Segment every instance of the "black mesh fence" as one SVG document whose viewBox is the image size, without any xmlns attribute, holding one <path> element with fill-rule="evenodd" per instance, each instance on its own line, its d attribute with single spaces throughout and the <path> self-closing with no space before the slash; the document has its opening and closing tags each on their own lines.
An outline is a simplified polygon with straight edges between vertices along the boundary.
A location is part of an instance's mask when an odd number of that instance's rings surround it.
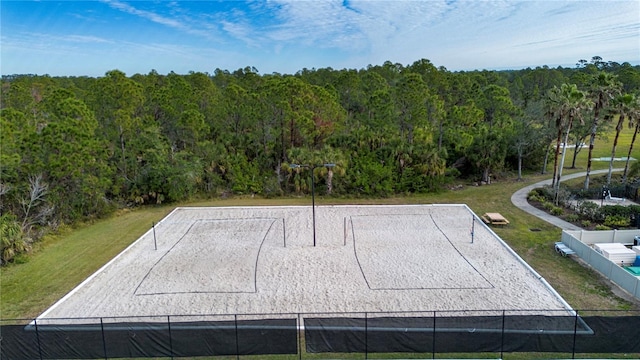
<svg viewBox="0 0 640 360">
<path fill-rule="evenodd" d="M 57 319 L 44 321 L 39 326 L 37 320 L 27 324 L 11 324 L 4 320 L 0 326 L 0 359 L 86 359 L 205 356 L 238 355 L 298 354 L 297 320 L 293 318 L 245 320 L 173 322 L 169 319 L 165 322 L 122 321 L 99 319 L 97 323 L 77 323 L 85 319 Z"/>
<path fill-rule="evenodd" d="M 435 314 L 430 317 L 353 317 L 345 318 L 333 317 L 304 319 L 305 329 L 306 351 L 311 353 L 318 352 L 419 352 L 423 353 L 490 352 L 571 352 L 575 334 L 592 334 L 589 328 L 578 316 L 562 315 L 509 315 L 471 316 L 443 316 Z"/>
<path fill-rule="evenodd" d="M 593 335 L 589 336 L 580 336 L 576 338 L 575 353 L 597 353 L 601 352 L 612 353 L 630 353 L 628 354 L 640 353 L 640 312 L 632 312 L 633 316 L 622 315 L 615 312 L 591 311 L 585 311 L 581 318 L 586 322 L 593 331 Z M 640 358 L 637 354 L 636 358 Z"/>
<path fill-rule="evenodd" d="M 349 314 L 293 314 L 271 315 L 266 318 L 242 318 L 232 315 L 223 319 L 215 316 L 194 318 L 182 317 L 71 319 L 47 319 L 23 321 L 0 320 L 0 359 L 74 359 L 266 355 L 277 354 L 300 358 L 307 354 L 332 353 L 496 353 L 496 357 L 502 357 L 503 353 L 561 353 L 566 354 L 609 353 L 640 354 L 640 312 L 579 312 L 575 314 L 566 312 L 489 312 L 438 312 L 414 314 L 371 313 Z"/>
</svg>

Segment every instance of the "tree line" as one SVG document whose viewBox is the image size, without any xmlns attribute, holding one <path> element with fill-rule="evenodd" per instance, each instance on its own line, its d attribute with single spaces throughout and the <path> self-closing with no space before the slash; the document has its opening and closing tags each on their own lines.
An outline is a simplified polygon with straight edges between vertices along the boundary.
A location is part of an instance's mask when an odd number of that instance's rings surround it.
<svg viewBox="0 0 640 360">
<path fill-rule="evenodd" d="M 512 171 L 544 168 L 553 156 L 555 180 L 561 172 L 560 144 L 589 142 L 592 150 L 594 139 L 616 119 L 618 128 L 628 122 L 637 127 L 640 67 L 603 61 L 599 56 L 579 61 L 574 68 L 537 67 L 514 71 L 451 72 L 423 58 L 407 66 L 390 62 L 361 69 L 303 69 L 294 74 L 261 74 L 252 66 L 232 71 L 216 69 L 213 74 L 197 72 L 163 75 L 153 72 L 128 76 L 120 70 L 111 70 L 102 77 L 56 77 L 33 75 L 3 76 L 1 84 L 0 179 L 0 232 L 3 263 L 27 249 L 42 233 L 61 224 L 104 216 L 119 208 L 184 200 L 194 196 L 211 197 L 241 194 L 257 194 L 268 197 L 310 193 L 312 176 L 318 194 L 370 197 L 437 191 L 458 177 L 487 183 Z"/>
</svg>

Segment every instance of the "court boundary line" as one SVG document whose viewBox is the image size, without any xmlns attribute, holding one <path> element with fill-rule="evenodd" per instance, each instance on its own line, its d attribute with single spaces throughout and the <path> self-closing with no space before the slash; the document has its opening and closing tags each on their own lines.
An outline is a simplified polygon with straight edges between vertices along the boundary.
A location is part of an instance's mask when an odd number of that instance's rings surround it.
<svg viewBox="0 0 640 360">
<path fill-rule="evenodd" d="M 398 214 L 371 214 L 350 216 L 354 250 L 354 254 L 358 266 L 368 288 L 373 291 L 412 291 L 435 290 L 449 290 L 453 291 L 462 290 L 486 290 L 495 289 L 495 286 L 467 260 L 453 244 L 449 238 L 438 226 L 432 216 L 431 211 L 424 212 L 426 213 Z M 385 217 L 396 216 L 429 216 L 436 228 L 459 255 L 489 286 L 457 287 L 372 287 L 367 277 L 357 254 L 357 250 L 355 232 L 355 227 L 353 223 L 353 217 L 375 217 L 381 216 Z"/>
<path fill-rule="evenodd" d="M 281 218 L 236 218 L 214 219 L 196 219 L 193 222 L 181 237 L 151 266 L 134 291 L 134 296 L 149 296 L 166 295 L 189 294 L 243 294 L 241 293 L 250 294 L 257 293 L 258 289 L 257 282 L 258 264 L 264 243 L 275 223 L 275 222 Z M 256 258 L 253 269 L 253 291 L 175 291 L 165 292 L 143 293 L 138 293 L 138 290 L 156 267 L 189 233 L 194 226 L 199 223 L 204 223 L 208 222 L 212 223 L 217 222 L 231 222 L 250 221 L 253 220 L 271 220 L 271 221 L 261 240 L 257 251 Z"/>
</svg>

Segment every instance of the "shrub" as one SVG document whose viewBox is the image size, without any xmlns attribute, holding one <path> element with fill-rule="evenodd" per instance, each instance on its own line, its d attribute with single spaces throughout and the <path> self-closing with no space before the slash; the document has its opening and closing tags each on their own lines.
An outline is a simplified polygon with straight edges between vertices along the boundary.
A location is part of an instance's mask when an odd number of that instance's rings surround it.
<svg viewBox="0 0 640 360">
<path fill-rule="evenodd" d="M 588 201 L 583 201 L 578 204 L 577 209 L 576 209 L 579 214 L 591 221 L 596 221 L 598 220 L 599 206 L 595 203 Z"/>
<path fill-rule="evenodd" d="M 611 228 L 605 225 L 598 224 L 597 226 L 596 224 L 595 230 L 611 230 Z"/>
<path fill-rule="evenodd" d="M 552 202 L 544 201 L 542 204 L 543 208 L 548 211 L 550 212 L 555 206 Z"/>
<path fill-rule="evenodd" d="M 283 191 L 278 180 L 276 176 L 266 177 L 263 181 L 262 190 L 262 194 L 267 198 L 271 198 L 283 195 Z"/>
<path fill-rule="evenodd" d="M 545 186 L 540 188 L 536 188 L 529 192 L 528 196 L 529 200 L 532 197 L 539 200 L 536 200 L 542 202 L 549 201 L 553 201 L 554 195 L 553 188 L 552 188 L 548 186 Z"/>
<path fill-rule="evenodd" d="M 587 219 L 581 221 L 582 228 L 583 227 L 587 228 L 591 226 L 591 224 L 592 224 L 590 220 L 585 220 Z"/>
<path fill-rule="evenodd" d="M 578 222 L 580 220 L 580 216 L 576 214 L 570 214 L 566 216 L 566 221 L 573 222 Z"/>
<path fill-rule="evenodd" d="M 551 214 L 555 216 L 557 216 L 562 215 L 564 211 L 563 208 L 554 206 L 550 211 Z"/>
<path fill-rule="evenodd" d="M 622 215 L 610 215 L 605 217 L 604 224 L 606 226 L 616 228 L 624 227 L 628 227 L 630 224 L 630 218 Z"/>
<path fill-rule="evenodd" d="M 30 250 L 29 238 L 24 233 L 16 217 L 11 214 L 4 214 L 0 216 L 0 265 L 8 263 L 21 254 Z"/>
<path fill-rule="evenodd" d="M 538 190 L 539 197 L 540 196 L 547 200 L 552 201 L 554 200 L 554 189 L 550 186 L 545 186 L 541 188 L 536 189 Z"/>
<path fill-rule="evenodd" d="M 535 188 L 529 192 L 529 196 L 530 195 L 544 196 L 543 193 L 544 192 L 543 188 Z"/>
<path fill-rule="evenodd" d="M 528 199 L 532 196 L 536 196 L 541 199 L 543 199 L 550 202 L 554 202 L 555 198 L 555 191 L 553 187 L 549 186 L 545 186 L 541 188 L 537 188 L 533 190 L 528 194 Z M 560 186 L 558 193 L 558 204 L 563 205 L 567 203 L 572 196 L 571 190 L 564 186 Z"/>
<path fill-rule="evenodd" d="M 528 195 L 527 199 L 531 202 L 542 202 L 544 199 L 539 196 L 536 191 L 531 191 Z"/>
<path fill-rule="evenodd" d="M 445 178 L 451 181 L 458 179 L 461 175 L 461 173 L 457 168 L 453 167 L 450 167 L 445 170 Z"/>
<path fill-rule="evenodd" d="M 558 204 L 564 206 L 569 203 L 569 201 L 572 197 L 573 195 L 570 189 L 565 186 L 561 185 L 559 188 L 558 193 Z"/>
<path fill-rule="evenodd" d="M 630 214 L 640 214 L 640 205 L 631 205 L 627 207 Z"/>
<path fill-rule="evenodd" d="M 599 214 L 601 218 L 605 218 L 611 216 L 621 216 L 628 217 L 632 214 L 629 208 L 625 206 L 619 205 L 604 205 L 606 206 L 602 206 L 599 210 Z"/>
</svg>

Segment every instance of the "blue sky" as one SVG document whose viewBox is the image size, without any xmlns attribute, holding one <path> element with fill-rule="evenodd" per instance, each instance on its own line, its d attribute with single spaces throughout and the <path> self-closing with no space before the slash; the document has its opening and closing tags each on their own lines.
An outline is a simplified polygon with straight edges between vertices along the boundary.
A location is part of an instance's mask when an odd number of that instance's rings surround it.
<svg viewBox="0 0 640 360">
<path fill-rule="evenodd" d="M 249 66 L 256 67 L 261 74 L 274 73 L 292 74 L 304 68 L 360 69 L 390 61 L 406 65 L 423 58 L 452 71 L 482 69 L 516 69 L 546 65 L 574 67 L 578 60 L 600 55 L 605 61 L 640 63 L 640 1 L 552 1 L 464 1 L 460 0 L 332 1 L 311 0 L 285 1 L 142 1 L 120 0 L 86 1 L 23 1 L 1 0 L 0 74 L 48 74 L 54 76 L 102 76 L 109 70 L 118 69 L 130 75 L 137 73 L 146 74 L 153 70 L 163 74 L 173 71 L 180 74 L 196 71 L 213 73 L 216 68 L 232 71 Z"/>
</svg>

